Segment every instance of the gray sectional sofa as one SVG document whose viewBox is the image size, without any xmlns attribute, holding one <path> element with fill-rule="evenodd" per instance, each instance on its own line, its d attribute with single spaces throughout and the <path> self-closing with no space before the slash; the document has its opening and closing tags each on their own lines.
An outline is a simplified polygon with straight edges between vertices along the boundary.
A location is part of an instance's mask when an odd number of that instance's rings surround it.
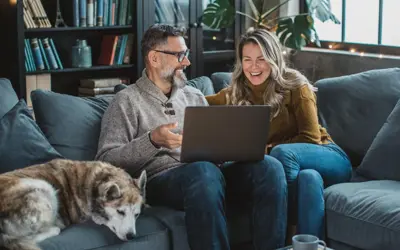
<svg viewBox="0 0 400 250">
<path fill-rule="evenodd" d="M 319 89 L 317 93 L 317 100 L 320 122 L 326 127 L 333 138 L 349 155 L 354 167 L 354 175 L 351 182 L 335 185 L 326 189 L 325 193 L 326 207 L 326 224 L 327 240 L 331 248 L 339 250 L 353 250 L 360 249 L 371 250 L 380 249 L 384 250 L 399 249 L 400 243 L 400 161 L 393 158 L 393 152 L 400 152 L 400 129 L 391 134 L 393 146 L 388 146 L 379 155 L 382 159 L 381 164 L 369 164 L 376 156 L 370 156 L 370 146 L 375 143 L 378 134 L 395 107 L 400 97 L 400 68 L 375 70 L 353 75 L 320 80 L 316 84 Z M 7 79 L 0 79 L 0 173 L 57 157 L 62 157 L 80 160 L 92 160 L 96 151 L 102 116 L 110 99 L 92 98 L 81 98 L 59 94 L 47 91 L 37 90 L 31 95 L 37 121 L 31 119 L 24 103 L 19 101 Z M 153 207 L 145 210 L 139 218 L 137 227 L 138 235 L 133 241 L 122 242 L 106 228 L 89 222 L 68 227 L 58 236 L 46 240 L 40 244 L 43 250 L 133 249 L 138 250 L 161 249 L 170 250 L 174 249 L 183 250 L 189 249 L 187 241 L 183 212 L 161 207 Z M 246 211 L 227 210 L 230 235 L 232 243 L 238 249 L 250 249 L 249 221 Z M 189 84 L 200 89 L 206 94 L 214 93 L 229 84 L 231 73 L 221 72 L 212 74 L 211 78 L 203 77 L 191 80 Z M 392 114 L 391 124 L 396 117 Z M 359 171 L 360 164 L 365 170 Z M 393 169 L 383 168 L 390 165 Z"/>
</svg>

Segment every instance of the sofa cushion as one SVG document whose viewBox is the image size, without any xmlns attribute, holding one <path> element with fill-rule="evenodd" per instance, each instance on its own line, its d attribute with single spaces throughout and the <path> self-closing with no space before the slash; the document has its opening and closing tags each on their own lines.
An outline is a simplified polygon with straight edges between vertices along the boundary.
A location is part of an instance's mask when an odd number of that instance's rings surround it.
<svg viewBox="0 0 400 250">
<path fill-rule="evenodd" d="M 385 180 L 370 181 L 355 183 L 344 183 L 331 186 L 325 190 L 326 216 L 327 222 L 327 237 L 336 241 L 345 243 L 358 248 L 367 250 L 371 249 L 397 249 L 400 244 L 400 198 L 399 194 L 400 188 L 400 182 Z"/>
<path fill-rule="evenodd" d="M 24 100 L 20 100 L 13 108 L 0 119 L 0 173 L 3 173 L 35 164 L 46 162 L 56 158 L 62 158 L 62 156 L 52 147 L 31 116 Z"/>
<path fill-rule="evenodd" d="M 79 97 L 38 89 L 31 92 L 33 107 L 37 123 L 47 138 L 51 145 L 62 155 L 66 158 L 76 160 L 93 160 L 96 154 L 102 116 L 108 106 L 109 99 L 105 99 L 93 97 Z"/>
<path fill-rule="evenodd" d="M 210 78 L 205 76 L 201 76 L 187 81 L 187 85 L 190 86 L 194 87 L 200 90 L 205 96 L 215 94 L 214 87 L 213 89 L 213 84 Z"/>
<path fill-rule="evenodd" d="M 316 86 L 318 87 L 317 96 L 317 102 L 320 121 L 323 126 L 326 127 L 335 142 L 346 151 L 349 156 L 353 166 L 358 166 L 371 144 L 374 138 L 386 120 L 388 116 L 393 109 L 400 97 L 400 68 L 373 70 L 351 75 L 324 79 L 317 81 Z"/>
<path fill-rule="evenodd" d="M 357 169 L 357 173 L 370 179 L 387 180 L 395 180 L 400 181 L 400 156 L 399 158 L 400 147 L 400 99 L 373 141 L 371 146 L 368 150 L 361 164 Z"/>
<path fill-rule="evenodd" d="M 137 234 L 134 240 L 126 242 L 119 240 L 115 234 L 110 231 L 107 227 L 97 225 L 92 222 L 88 222 L 71 226 L 62 231 L 60 235 L 47 239 L 39 244 L 43 250 L 70 250 L 83 249 L 87 250 L 92 249 L 100 250 L 113 249 L 117 250 L 133 249 L 137 250 L 160 249 L 169 250 L 172 244 L 176 250 L 188 250 L 187 238 L 183 218 L 183 213 L 164 208 L 150 208 L 145 210 L 139 217 L 136 226 Z M 180 242 L 173 242 L 175 237 Z"/>
<path fill-rule="evenodd" d="M 217 93 L 224 88 L 228 87 L 231 81 L 232 75 L 232 73 L 228 72 L 216 72 L 211 75 L 211 80 L 212 80 L 215 93 Z"/>
<path fill-rule="evenodd" d="M 18 98 L 14 90 L 13 89 L 11 84 L 9 80 L 4 78 L 0 78 L 0 119 L 18 103 Z"/>
</svg>

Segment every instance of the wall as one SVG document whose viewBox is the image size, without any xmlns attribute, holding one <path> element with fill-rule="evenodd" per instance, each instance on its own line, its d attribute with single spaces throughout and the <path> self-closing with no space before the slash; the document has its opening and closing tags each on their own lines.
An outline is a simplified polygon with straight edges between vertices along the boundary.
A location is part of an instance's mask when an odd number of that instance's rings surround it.
<svg viewBox="0 0 400 250">
<path fill-rule="evenodd" d="M 400 67 L 400 56 L 383 56 L 381 59 L 379 55 L 373 54 L 365 54 L 362 56 L 357 53 L 352 53 L 345 51 L 334 51 L 326 49 L 321 49 L 305 48 L 301 51 L 294 52 L 291 56 L 290 62 L 292 67 L 299 70 L 308 77 L 308 79 L 314 82 L 322 78 L 340 76 L 357 73 L 369 70 L 396 67 Z"/>
</svg>

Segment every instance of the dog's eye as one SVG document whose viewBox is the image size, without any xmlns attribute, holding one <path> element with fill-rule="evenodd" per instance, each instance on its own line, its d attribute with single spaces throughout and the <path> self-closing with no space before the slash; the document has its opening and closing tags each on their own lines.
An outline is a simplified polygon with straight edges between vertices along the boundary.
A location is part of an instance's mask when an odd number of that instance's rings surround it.
<svg viewBox="0 0 400 250">
<path fill-rule="evenodd" d="M 119 214 L 123 216 L 125 216 L 125 212 L 121 210 L 117 210 L 118 214 Z"/>
</svg>

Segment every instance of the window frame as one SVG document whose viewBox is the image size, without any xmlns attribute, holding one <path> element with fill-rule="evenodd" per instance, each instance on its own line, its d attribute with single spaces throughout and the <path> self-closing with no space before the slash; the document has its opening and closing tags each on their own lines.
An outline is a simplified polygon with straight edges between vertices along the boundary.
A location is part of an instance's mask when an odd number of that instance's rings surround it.
<svg viewBox="0 0 400 250">
<path fill-rule="evenodd" d="M 354 50 L 357 52 L 372 53 L 376 54 L 395 55 L 400 55 L 400 44 L 397 46 L 390 45 L 386 45 L 382 44 L 383 16 L 383 0 L 379 0 L 379 12 L 378 21 L 379 19 L 378 28 L 378 44 L 355 43 L 347 42 L 345 41 L 346 27 L 346 17 L 345 19 L 346 11 L 346 0 L 341 0 L 342 2 L 341 31 L 341 39 L 339 43 L 338 41 L 320 40 L 321 47 L 319 47 L 313 44 L 308 45 L 308 47 L 322 48 L 327 48 L 337 50 L 345 50 L 350 51 Z M 307 12 L 306 0 L 300 0 L 300 7 L 301 13 Z"/>
</svg>

